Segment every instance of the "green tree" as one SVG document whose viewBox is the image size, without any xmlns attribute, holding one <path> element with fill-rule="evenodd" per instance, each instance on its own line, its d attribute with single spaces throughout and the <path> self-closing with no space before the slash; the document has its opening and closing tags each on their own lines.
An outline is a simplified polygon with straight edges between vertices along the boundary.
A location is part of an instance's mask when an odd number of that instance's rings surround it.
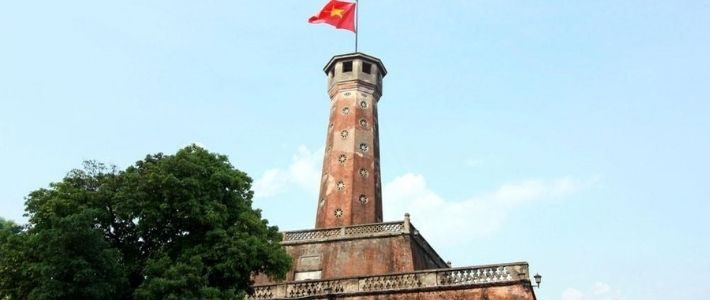
<svg viewBox="0 0 710 300">
<path fill-rule="evenodd" d="M 23 279 L 24 273 L 20 267 L 23 262 L 23 254 L 25 242 L 20 236 L 22 228 L 10 220 L 0 219 L 0 299 L 6 300 L 11 299 L 21 299 L 15 295 L 19 295 L 21 290 L 27 290 L 26 281 Z"/>
<path fill-rule="evenodd" d="M 12 221 L 11 220 L 7 220 L 1 217 L 0 218 L 0 232 L 3 231 L 8 231 L 16 233 L 19 232 L 19 226 Z"/>
<path fill-rule="evenodd" d="M 252 274 L 262 273 L 281 280 L 290 267 L 290 259 L 279 243 L 281 237 L 276 226 L 271 226 L 252 205 L 251 178 L 231 165 L 225 156 L 212 153 L 192 144 L 173 155 L 156 154 L 150 155 L 125 170 L 108 169 L 100 163 L 86 162 L 83 170 L 73 170 L 60 182 L 50 184 L 49 188 L 36 190 L 27 197 L 26 207 L 29 223 L 25 229 L 15 234 L 6 234 L 0 245 L 0 255 L 5 254 L 15 259 L 0 259 L 0 279 L 0 298 L 20 299 L 233 299 L 241 297 L 249 289 Z"/>
</svg>

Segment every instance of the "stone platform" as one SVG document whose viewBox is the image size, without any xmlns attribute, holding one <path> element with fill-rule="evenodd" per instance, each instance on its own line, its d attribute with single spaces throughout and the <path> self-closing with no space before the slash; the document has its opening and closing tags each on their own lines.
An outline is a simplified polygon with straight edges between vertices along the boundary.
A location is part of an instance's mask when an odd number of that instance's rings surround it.
<svg viewBox="0 0 710 300">
<path fill-rule="evenodd" d="M 405 220 L 397 222 L 389 222 L 320 229 L 283 232 L 283 239 L 281 243 L 293 260 L 292 269 L 287 275 L 287 280 L 324 279 L 415 271 L 419 270 L 445 268 L 450 267 L 436 252 L 409 221 L 409 217 L 405 215 Z M 264 284 L 269 283 L 268 277 L 260 276 L 255 279 L 256 284 Z"/>
<path fill-rule="evenodd" d="M 348 226 L 344 227 L 283 232 L 282 244 L 293 260 L 293 266 L 284 282 L 272 282 L 265 276 L 255 276 L 254 294 L 249 299 L 431 299 L 521 299 L 531 300 L 535 298 L 530 281 L 527 262 L 522 262 L 454 268 L 444 261 L 410 222 L 409 215 L 402 221 Z"/>
</svg>

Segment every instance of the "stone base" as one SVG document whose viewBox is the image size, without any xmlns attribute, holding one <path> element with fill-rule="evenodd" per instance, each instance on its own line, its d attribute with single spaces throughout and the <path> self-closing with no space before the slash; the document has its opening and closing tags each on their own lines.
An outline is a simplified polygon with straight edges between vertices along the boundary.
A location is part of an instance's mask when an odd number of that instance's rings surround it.
<svg viewBox="0 0 710 300">
<path fill-rule="evenodd" d="M 451 268 L 436 252 L 405 217 L 404 221 L 310 230 L 284 232 L 282 244 L 293 260 L 293 266 L 284 282 L 277 283 L 264 276 L 255 276 L 254 294 L 248 299 L 349 299 L 358 300 L 381 299 L 493 299 L 534 300 L 535 296 L 531 286 L 528 271 L 528 264 L 524 262 L 459 268 Z"/>
<path fill-rule="evenodd" d="M 287 281 L 310 279 L 325 279 L 416 271 L 419 270 L 445 268 L 449 266 L 444 261 L 409 222 L 407 220 L 400 222 L 381 223 L 313 230 L 283 232 L 284 238 L 282 244 L 293 260 L 292 270 L 287 274 Z M 271 282 L 264 276 L 258 276 L 254 279 L 256 284 L 267 284 Z"/>
</svg>

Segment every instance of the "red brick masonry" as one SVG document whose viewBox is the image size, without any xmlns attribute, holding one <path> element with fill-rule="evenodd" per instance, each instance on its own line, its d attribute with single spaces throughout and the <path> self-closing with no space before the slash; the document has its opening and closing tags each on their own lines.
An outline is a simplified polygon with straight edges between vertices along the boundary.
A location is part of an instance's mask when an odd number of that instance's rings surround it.
<svg viewBox="0 0 710 300">
<path fill-rule="evenodd" d="M 436 252 L 411 224 L 407 214 L 402 222 L 382 222 L 382 203 L 380 169 L 378 104 L 382 93 L 382 80 L 387 72 L 380 59 L 361 53 L 351 53 L 334 56 L 323 69 L 328 78 L 328 94 L 330 98 L 330 113 L 316 217 L 316 229 L 284 232 L 282 244 L 292 258 L 293 267 L 287 275 L 286 282 L 276 283 L 263 276 L 255 276 L 255 292 L 249 299 L 485 299 L 535 300 L 535 296 L 530 284 L 527 262 L 459 268 L 451 268 Z"/>
<path fill-rule="evenodd" d="M 335 299 L 403 299 L 536 299 L 529 280 L 528 267 L 526 262 L 458 268 L 449 268 L 406 217 L 404 221 L 361 225 L 336 228 L 284 232 L 284 239 L 282 243 L 293 259 L 293 268 L 287 276 L 287 282 L 276 283 L 263 276 L 255 277 L 255 294 L 248 299 Z M 319 278 L 312 280 L 295 280 L 298 272 L 319 272 Z"/>
</svg>

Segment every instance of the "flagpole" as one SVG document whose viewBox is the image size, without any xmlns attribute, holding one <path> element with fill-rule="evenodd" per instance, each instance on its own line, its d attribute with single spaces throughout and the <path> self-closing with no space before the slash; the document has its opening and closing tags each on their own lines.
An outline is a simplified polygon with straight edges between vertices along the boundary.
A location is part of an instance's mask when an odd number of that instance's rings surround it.
<svg viewBox="0 0 710 300">
<path fill-rule="evenodd" d="M 359 25 L 359 5 L 358 0 L 355 0 L 356 8 L 356 9 L 355 30 L 355 52 L 358 52 L 358 43 Z"/>
</svg>

